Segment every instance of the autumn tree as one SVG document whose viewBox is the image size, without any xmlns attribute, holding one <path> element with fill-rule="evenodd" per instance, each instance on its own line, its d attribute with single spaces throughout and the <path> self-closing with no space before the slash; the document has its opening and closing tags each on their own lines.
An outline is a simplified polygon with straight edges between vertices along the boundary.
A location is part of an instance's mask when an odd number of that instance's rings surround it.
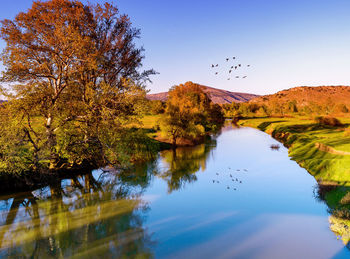
<svg viewBox="0 0 350 259">
<path fill-rule="evenodd" d="M 201 89 L 200 85 L 191 82 L 187 82 L 171 88 L 166 106 L 165 113 L 162 120 L 162 129 L 165 134 L 171 138 L 172 144 L 175 147 L 179 138 L 181 138 L 193 140 L 204 135 L 207 132 L 213 129 L 219 122 L 223 123 L 223 115 L 219 107 L 211 103 L 211 101 L 207 94 Z"/>
<path fill-rule="evenodd" d="M 14 142 L 32 154 L 29 164 L 38 165 L 48 160 L 50 169 L 58 169 L 63 160 L 72 164 L 78 164 L 88 160 L 100 159 L 104 162 L 108 161 L 108 154 L 115 155 L 118 149 L 117 144 L 119 139 L 126 139 L 127 130 L 122 125 L 139 115 L 145 95 L 144 84 L 154 70 L 140 71 L 144 57 L 142 48 L 135 47 L 135 39 L 140 36 L 140 31 L 132 27 L 128 16 L 120 14 L 117 8 L 110 3 L 91 5 L 87 5 L 75 0 L 51 0 L 46 2 L 34 1 L 32 7 L 25 13 L 19 13 L 14 20 L 2 20 L 1 37 L 7 44 L 0 58 L 5 67 L 2 78 L 3 82 L 10 83 L 10 89 L 2 89 L 2 93 L 7 96 L 9 103 L 8 115 L 9 119 L 18 133 Z M 6 137 L 0 140 L 6 143 Z"/>
</svg>

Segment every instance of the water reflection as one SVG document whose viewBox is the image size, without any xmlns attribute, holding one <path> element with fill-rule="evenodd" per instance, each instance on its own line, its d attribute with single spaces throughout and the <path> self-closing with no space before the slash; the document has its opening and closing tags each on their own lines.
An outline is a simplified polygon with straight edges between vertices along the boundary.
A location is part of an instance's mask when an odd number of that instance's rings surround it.
<svg viewBox="0 0 350 259">
<path fill-rule="evenodd" d="M 1 207 L 4 211 L 1 215 L 0 240 L 1 251 L 0 256 L 31 258 L 59 258 L 73 256 L 77 258 L 93 258 L 102 254 L 108 258 L 117 257 L 132 257 L 136 255 L 147 258 L 152 256 L 152 249 L 153 242 L 149 233 L 143 226 L 145 211 L 149 210 L 147 203 L 141 200 L 142 188 L 129 188 L 117 175 L 107 174 L 100 174 L 98 181 L 91 172 L 83 176 L 64 181 L 58 185 L 45 188 L 38 191 L 17 196 L 11 199 L 5 199 L 1 201 Z M 7 211 L 3 209 L 9 207 Z"/>
<path fill-rule="evenodd" d="M 330 228 L 337 237 L 341 238 L 344 244 L 350 250 L 350 187 L 346 186 L 340 186 L 328 184 L 319 184 L 317 188 L 317 198 L 325 203 L 328 207 Z"/>
<path fill-rule="evenodd" d="M 213 139 L 207 143 L 195 146 L 196 147 L 181 147 L 176 149 L 163 151 L 160 154 L 162 158 L 162 162 L 164 163 L 165 170 L 160 170 L 156 175 L 161 178 L 167 182 L 168 186 L 168 193 L 178 190 L 185 186 L 186 183 L 191 183 L 196 181 L 197 179 L 196 173 L 201 170 L 201 171 L 205 171 L 206 167 L 206 162 L 211 152 L 216 146 L 216 141 L 217 140 Z"/>
<path fill-rule="evenodd" d="M 324 205 L 315 202 L 311 190 L 315 180 L 288 158 L 286 151 L 282 145 L 279 152 L 273 152 L 265 148 L 272 143 L 270 137 L 252 129 L 233 129 L 229 126 L 223 129 L 220 138 L 195 147 L 180 148 L 161 152 L 156 160 L 141 164 L 124 171 L 100 170 L 64 180 L 57 184 L 31 192 L 0 198 L 0 257 L 21 258 L 61 258 L 65 257 L 82 258 L 135 258 L 170 257 L 181 258 L 226 257 L 252 257 L 256 254 L 260 258 L 287 258 L 286 255 L 295 256 L 290 251 L 299 251 L 300 258 L 312 252 L 313 258 L 330 257 L 335 254 L 348 256 L 350 252 L 341 250 L 342 245 L 327 228 L 328 224 Z M 316 197 L 328 206 L 330 229 L 348 246 L 350 238 L 350 187 L 321 185 L 317 188 Z M 153 200 L 149 197 L 159 197 Z"/>
<path fill-rule="evenodd" d="M 67 257 L 82 258 L 92 258 L 102 255 L 107 258 L 126 257 L 153 258 L 152 249 L 155 243 L 144 225 L 145 220 L 149 206 L 142 196 L 154 176 L 159 177 L 167 182 L 169 192 L 180 189 L 187 183 L 197 181 L 196 172 L 206 168 L 206 160 L 217 142 L 213 141 L 194 147 L 181 148 L 161 152 L 160 157 L 164 167 L 159 167 L 156 161 L 140 164 L 131 169 L 116 172 L 107 170 L 87 174 L 64 180 L 56 185 L 49 186 L 42 189 L 12 197 L 3 197 L 0 201 L 1 216 L 0 237 L 0 256 L 4 257 L 57 258 Z"/>
</svg>

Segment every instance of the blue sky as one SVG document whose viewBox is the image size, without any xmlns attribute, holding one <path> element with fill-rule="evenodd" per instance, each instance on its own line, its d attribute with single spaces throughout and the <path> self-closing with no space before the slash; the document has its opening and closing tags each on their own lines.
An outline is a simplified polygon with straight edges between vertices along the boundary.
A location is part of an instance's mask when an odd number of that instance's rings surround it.
<svg viewBox="0 0 350 259">
<path fill-rule="evenodd" d="M 350 1 L 298 0 L 289 1 L 265 0 L 201 0 L 179 0 L 175 1 L 161 0 L 119 0 L 114 2 L 119 8 L 121 12 L 129 15 L 134 26 L 141 29 L 142 37 L 138 43 L 143 45 L 146 50 L 145 68 L 153 68 L 161 74 L 152 77 L 153 84 L 148 87 L 153 93 L 165 91 L 171 86 L 189 81 L 232 91 L 267 94 L 296 86 L 341 85 L 350 85 L 350 14 Z M 21 0 L 11 1 L 1 0 L 0 19 L 13 18 L 16 13 L 24 11 L 31 6 L 31 0 Z M 242 64 L 242 68 L 229 80 L 228 65 L 224 58 L 237 56 L 237 62 Z M 213 70 L 209 65 L 219 63 L 219 68 Z M 236 76 L 248 76 L 245 80 Z M 4 44 L 0 42 L 0 47 L 3 48 Z M 246 68 L 247 63 L 252 67 Z"/>
</svg>

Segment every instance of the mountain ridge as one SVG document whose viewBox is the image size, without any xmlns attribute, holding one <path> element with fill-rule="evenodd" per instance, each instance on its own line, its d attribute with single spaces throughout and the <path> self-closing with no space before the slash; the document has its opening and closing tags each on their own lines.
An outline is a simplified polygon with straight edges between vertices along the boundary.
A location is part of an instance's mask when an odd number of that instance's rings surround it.
<svg viewBox="0 0 350 259">
<path fill-rule="evenodd" d="M 229 104 L 233 102 L 237 103 L 246 102 L 254 98 L 259 97 L 259 95 L 247 93 L 237 92 L 233 92 L 226 90 L 216 88 L 202 85 L 200 85 L 204 92 L 206 92 L 213 103 L 222 104 Z M 160 92 L 162 93 L 148 94 L 147 93 L 146 98 L 150 100 L 157 100 L 166 101 L 168 97 L 168 92 Z"/>
</svg>

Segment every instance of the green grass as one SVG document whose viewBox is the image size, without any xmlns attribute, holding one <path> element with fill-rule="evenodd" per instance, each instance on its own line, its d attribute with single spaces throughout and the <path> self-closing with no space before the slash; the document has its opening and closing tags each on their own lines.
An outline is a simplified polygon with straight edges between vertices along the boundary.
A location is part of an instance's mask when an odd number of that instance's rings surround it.
<svg viewBox="0 0 350 259">
<path fill-rule="evenodd" d="M 142 127 L 148 129 L 156 128 L 159 123 L 158 122 L 162 115 L 160 114 L 158 115 L 148 115 L 144 116 L 141 120 L 142 124 Z"/>
<path fill-rule="evenodd" d="M 323 126 L 316 123 L 313 119 L 302 117 L 294 118 L 263 118 L 244 120 L 240 122 L 240 125 L 254 127 L 270 134 L 289 148 L 289 153 L 290 157 L 306 169 L 319 181 L 326 182 L 331 182 L 343 185 L 350 185 L 350 155 L 342 155 L 333 153 L 330 151 L 323 151 L 318 148 L 316 143 L 320 143 L 337 151 L 350 152 L 350 136 L 349 131 L 350 127 L 350 118 L 342 118 L 340 119 L 344 126 L 340 127 Z"/>
</svg>

